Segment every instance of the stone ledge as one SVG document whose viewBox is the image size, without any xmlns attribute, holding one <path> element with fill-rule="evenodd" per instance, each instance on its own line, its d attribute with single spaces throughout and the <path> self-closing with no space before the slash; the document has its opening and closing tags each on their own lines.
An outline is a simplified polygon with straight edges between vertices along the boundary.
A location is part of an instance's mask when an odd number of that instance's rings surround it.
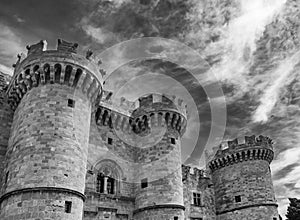
<svg viewBox="0 0 300 220">
<path fill-rule="evenodd" d="M 7 198 L 13 195 L 24 193 L 33 192 L 43 192 L 41 191 L 48 192 L 54 192 L 67 193 L 75 195 L 79 197 L 84 201 L 86 200 L 86 196 L 83 194 L 77 191 L 65 188 L 49 187 L 36 187 L 32 188 L 27 188 L 16 190 L 3 194 L 0 198 L 0 203 Z"/>
<path fill-rule="evenodd" d="M 85 194 L 87 199 L 85 200 L 90 200 L 87 197 L 87 196 L 92 195 L 97 199 L 106 198 L 113 200 L 117 200 L 126 201 L 134 202 L 135 200 L 135 198 L 133 197 L 124 196 L 120 194 L 108 194 L 100 193 L 92 191 L 86 191 Z"/>
<path fill-rule="evenodd" d="M 166 208 L 175 209 L 182 209 L 184 212 L 185 208 L 183 205 L 171 204 L 161 204 L 159 205 L 154 205 L 141 208 L 137 209 L 133 211 L 133 215 L 137 214 L 138 213 L 146 210 L 161 209 L 168 209 Z"/>
<path fill-rule="evenodd" d="M 273 206 L 278 207 L 278 204 L 274 203 L 269 203 L 263 204 L 265 203 L 259 203 L 261 204 L 256 204 L 243 206 L 235 208 L 220 212 L 216 212 L 217 215 L 225 214 L 226 213 L 235 211 L 243 209 L 255 207 L 262 206 Z"/>
</svg>

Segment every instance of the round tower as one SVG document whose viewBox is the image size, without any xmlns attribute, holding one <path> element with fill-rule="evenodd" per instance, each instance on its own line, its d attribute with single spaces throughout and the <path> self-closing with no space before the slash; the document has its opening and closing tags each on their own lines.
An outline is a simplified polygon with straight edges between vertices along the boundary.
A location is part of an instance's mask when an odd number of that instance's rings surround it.
<svg viewBox="0 0 300 220">
<path fill-rule="evenodd" d="M 263 136 L 256 137 L 254 136 L 245 136 L 244 141 L 239 142 L 238 139 L 224 143 L 217 152 L 212 161 L 209 162 L 209 168 L 211 169 L 213 182 L 215 191 L 215 199 L 217 219 L 224 220 L 251 220 L 255 219 L 268 220 L 272 220 L 279 219 L 278 215 L 276 199 L 275 198 L 271 176 L 270 164 L 274 156 L 272 144 L 272 140 L 267 137 Z"/>
<path fill-rule="evenodd" d="M 135 219 L 141 220 L 146 219 L 184 219 L 183 187 L 182 183 L 181 160 L 181 143 L 180 139 L 184 132 L 186 127 L 186 105 L 180 100 L 170 96 L 164 95 L 151 94 L 140 98 L 132 115 L 132 124 L 133 131 L 137 136 L 136 141 L 138 149 L 135 160 L 136 166 L 135 178 L 137 183 L 136 190 L 135 209 L 133 213 Z"/>
<path fill-rule="evenodd" d="M 0 72 L 0 174 L 1 172 L 0 181 L 0 197 L 2 194 L 2 187 L 5 183 L 5 177 L 4 173 L 5 163 L 5 156 L 7 148 L 10 131 L 13 115 L 13 111 L 10 107 L 8 103 L 8 100 L 6 92 L 7 88 L 10 78 L 9 76 Z"/>
<path fill-rule="evenodd" d="M 7 159 L 5 192 L 0 198 L 1 208 L 0 219 L 64 219 L 81 220 L 83 209 L 86 168 L 91 111 L 95 102 L 101 91 L 101 80 L 97 65 L 92 63 L 90 50 L 85 57 L 77 54 L 77 44 L 67 42 L 62 40 L 58 40 L 57 50 L 46 50 L 46 42 L 42 41 L 37 44 L 28 46 L 28 56 L 23 60 L 19 60 L 15 67 L 15 73 L 7 91 L 11 106 L 15 110 L 13 119 L 12 128 L 6 155 Z"/>
</svg>

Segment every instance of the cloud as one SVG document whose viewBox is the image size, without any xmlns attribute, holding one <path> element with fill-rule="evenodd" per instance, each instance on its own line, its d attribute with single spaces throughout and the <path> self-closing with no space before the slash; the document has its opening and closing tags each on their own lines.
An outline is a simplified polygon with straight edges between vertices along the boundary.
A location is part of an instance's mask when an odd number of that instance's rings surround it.
<svg viewBox="0 0 300 220">
<path fill-rule="evenodd" d="M 273 19 L 281 10 L 286 0 L 265 1 L 257 0 L 250 1 L 246 0 L 242 0 L 239 6 L 230 6 L 233 7 L 239 7 L 239 11 L 236 16 L 221 26 L 217 27 L 209 31 L 211 32 L 218 30 L 218 35 L 219 37 L 217 41 L 213 41 L 205 48 L 205 54 L 211 57 L 216 57 L 216 61 L 214 61 L 211 70 L 219 80 L 226 83 L 235 85 L 238 88 L 235 95 L 238 98 L 237 94 L 243 95 L 243 93 L 248 92 L 252 87 L 256 80 L 254 78 L 248 77 L 248 70 L 251 64 L 253 53 L 256 49 L 256 41 L 262 36 L 266 26 L 273 21 Z M 219 9 L 213 9 L 218 11 L 216 12 L 212 11 L 209 13 L 217 13 L 218 17 L 224 16 L 221 8 Z M 194 34 L 193 38 L 203 38 L 203 33 L 198 32 L 198 34 Z M 193 16 L 199 19 L 198 23 L 202 22 L 203 18 L 201 17 L 204 12 L 198 14 L 198 16 Z M 198 5 L 200 12 L 203 7 L 203 3 L 199 1 Z M 227 9 L 233 11 L 236 9 Z M 221 3 L 216 6 L 220 7 Z"/>
<path fill-rule="evenodd" d="M 10 66 L 17 60 L 16 55 L 24 50 L 24 48 L 22 44 L 21 38 L 15 34 L 11 28 L 5 25 L 0 23 L 0 30 L 1 28 L 0 37 L 0 58 L 3 63 L 2 64 L 2 69 L 8 71 L 9 71 L 8 65 L 9 66 Z"/>
<path fill-rule="evenodd" d="M 278 100 L 279 94 L 282 88 L 286 86 L 288 81 L 289 82 L 290 82 L 296 77 L 297 73 L 293 72 L 295 66 L 299 61 L 298 57 L 299 59 L 300 51 L 289 58 L 286 59 L 278 65 L 280 66 L 274 70 L 272 70 L 272 73 L 269 73 L 270 79 L 269 85 L 265 88 L 264 93 L 261 97 L 260 99 L 260 103 L 261 103 L 256 110 L 253 117 L 254 122 L 266 122 L 268 119 L 269 114 L 275 105 Z"/>
<path fill-rule="evenodd" d="M 15 14 L 14 17 L 18 23 L 24 23 L 25 21 L 25 19 L 21 18 L 19 15 Z"/>
<path fill-rule="evenodd" d="M 13 75 L 13 68 L 10 68 L 2 64 L 0 64 L 0 72 L 2 72 L 6 74 Z"/>
<path fill-rule="evenodd" d="M 273 174 L 273 179 L 276 180 L 285 178 L 285 177 L 290 174 L 289 173 L 293 171 L 294 169 L 295 168 L 299 166 L 299 163 L 292 163 L 294 164 L 290 164 L 282 168 Z M 293 184 L 294 187 L 295 185 L 295 183 L 291 183 Z M 290 184 L 289 182 L 288 184 Z M 286 183 L 285 185 L 287 185 Z"/>
<path fill-rule="evenodd" d="M 115 38 L 114 34 L 108 31 L 103 28 L 99 27 L 94 27 L 91 25 L 83 25 L 82 27 L 86 34 L 90 36 L 99 43 L 102 44 L 104 44 L 111 40 Z"/>
</svg>

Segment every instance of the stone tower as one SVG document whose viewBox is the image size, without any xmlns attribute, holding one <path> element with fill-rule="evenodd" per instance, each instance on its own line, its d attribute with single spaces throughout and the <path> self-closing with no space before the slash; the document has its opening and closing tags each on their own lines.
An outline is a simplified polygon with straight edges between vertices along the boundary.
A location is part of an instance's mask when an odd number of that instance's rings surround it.
<svg viewBox="0 0 300 220">
<path fill-rule="evenodd" d="M 184 220 L 183 188 L 181 166 L 181 145 L 180 140 L 186 128 L 186 106 L 182 101 L 175 97 L 161 94 L 150 94 L 139 98 L 136 102 L 131 102 L 122 98 L 120 105 L 123 109 L 107 104 L 109 94 L 100 104 L 95 116 L 97 123 L 99 135 L 93 135 L 97 132 L 92 130 L 91 137 L 91 148 L 97 149 L 98 160 L 93 167 L 93 173 L 100 172 L 106 179 L 103 184 L 99 183 L 98 186 L 105 185 L 102 190 L 98 188 L 98 194 L 94 192 L 93 177 L 89 178 L 86 190 L 88 197 L 85 211 L 86 215 L 86 219 L 133 219 L 137 220 L 152 219 L 179 219 Z M 114 188 L 107 191 L 107 181 L 114 178 Z M 97 200 L 99 209 L 95 211 L 95 206 Z M 100 136 L 103 140 L 98 140 Z"/>
<path fill-rule="evenodd" d="M 10 129 L 12 121 L 13 115 L 13 111 L 10 107 L 8 103 L 8 100 L 6 92 L 10 78 L 8 75 L 2 74 L 0 71 L 0 107 L 1 105 L 0 112 L 0 173 L 2 174 L 6 172 L 4 172 L 5 166 L 5 156 L 8 144 L 8 141 L 10 133 Z M 2 193 L 2 184 L 3 186 L 5 180 L 5 176 L 1 174 L 0 179 L 0 196 Z"/>
<path fill-rule="evenodd" d="M 91 61 L 90 53 L 85 57 L 77 54 L 77 44 L 66 42 L 62 40 L 58 40 L 57 50 L 46 50 L 46 42 L 42 41 L 37 44 L 27 47 L 28 51 L 27 57 L 23 60 L 19 59 L 15 67 L 15 73 L 7 90 L 9 101 L 14 113 L 13 121 L 6 156 L 5 180 L 4 191 L 0 199 L 1 207 L 0 219 L 4 220 L 11 219 L 63 219 L 82 220 L 86 169 L 91 111 L 97 98 L 101 91 L 101 79 L 99 75 L 97 66 Z"/>
<path fill-rule="evenodd" d="M 181 166 L 181 143 L 180 139 L 184 132 L 186 127 L 186 105 L 180 100 L 174 97 L 152 94 L 139 98 L 138 108 L 135 109 L 132 114 L 133 118 L 133 131 L 137 134 L 141 141 L 137 141 L 139 144 L 139 150 L 137 153 L 136 161 L 137 165 L 135 175 L 138 184 L 136 188 L 136 194 L 134 215 L 134 219 L 140 220 L 149 219 L 177 219 L 184 220 L 183 190 Z"/>
<path fill-rule="evenodd" d="M 268 137 L 262 136 L 257 137 L 253 136 L 246 136 L 244 141 L 239 142 L 238 139 L 233 140 L 221 145 L 221 149 L 218 150 L 213 160 L 208 163 L 212 173 L 212 179 L 215 191 L 215 199 L 217 220 L 251 220 L 255 219 L 268 220 L 274 220 L 279 219 L 278 215 L 277 206 L 272 183 L 270 165 L 274 155 L 273 151 L 272 142 Z"/>
</svg>

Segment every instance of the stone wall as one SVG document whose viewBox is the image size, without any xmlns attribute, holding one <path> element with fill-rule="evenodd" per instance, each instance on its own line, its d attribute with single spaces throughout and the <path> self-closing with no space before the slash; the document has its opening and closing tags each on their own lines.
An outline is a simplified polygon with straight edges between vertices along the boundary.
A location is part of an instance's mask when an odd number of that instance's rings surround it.
<svg viewBox="0 0 300 220">
<path fill-rule="evenodd" d="M 122 185 L 120 193 L 124 196 L 134 196 L 134 186 L 131 184 L 134 183 L 134 174 L 133 163 L 125 155 L 123 158 L 121 152 L 127 149 L 127 145 L 119 138 L 114 129 L 110 129 L 109 127 L 101 126 L 97 126 L 95 123 L 95 119 L 92 117 L 90 133 L 89 142 L 89 149 L 88 159 L 89 169 L 93 170 L 93 175 L 88 175 L 88 179 L 86 187 L 87 188 L 95 191 L 96 175 L 99 171 L 104 160 L 110 161 L 109 166 L 118 167 L 118 170 L 120 177 L 119 181 L 121 181 Z M 112 142 L 111 144 L 108 144 L 108 138 L 111 138 Z"/>
<path fill-rule="evenodd" d="M 272 182 L 270 170 L 268 161 L 263 160 L 251 160 L 245 161 L 236 164 L 230 165 L 215 171 L 213 174 L 213 182 L 215 190 L 216 198 L 216 203 L 217 213 L 221 213 L 229 210 L 234 209 L 245 206 L 257 204 L 275 204 L 276 202 Z M 235 196 L 241 196 L 241 202 L 235 202 Z"/>
<path fill-rule="evenodd" d="M 118 219 L 132 219 L 132 215 L 134 208 L 134 198 L 125 197 L 120 195 L 107 195 L 94 192 L 86 192 L 87 199 L 84 205 L 84 220 L 105 219 L 109 219 L 113 220 Z M 104 219 L 105 215 L 105 214 L 111 218 L 105 218 Z"/>
<path fill-rule="evenodd" d="M 175 217 L 179 217 L 176 219 L 181 220 L 185 219 L 184 218 L 183 210 L 181 210 L 177 208 L 157 208 L 159 209 L 154 209 L 146 210 L 140 213 L 135 214 L 134 219 L 135 220 L 173 220 L 177 218 Z"/>
<path fill-rule="evenodd" d="M 171 138 L 175 138 L 174 137 L 171 132 L 166 132 L 161 141 L 153 147 L 156 149 L 149 154 L 145 149 L 145 157 L 149 157 L 154 158 L 146 162 L 145 163 L 143 159 L 136 167 L 136 179 L 138 183 L 136 191 L 137 195 L 136 200 L 136 207 L 137 209 L 155 204 L 179 204 L 183 205 L 182 179 L 181 168 L 181 157 L 180 140 L 176 138 L 176 144 L 171 144 Z M 148 187 L 141 189 L 141 180 L 147 178 L 148 182 Z M 167 154 L 164 153 L 165 147 L 169 147 L 170 149 Z M 148 149 L 149 151 L 152 149 Z"/>
<path fill-rule="evenodd" d="M 50 192 L 44 191 L 40 191 L 32 192 L 28 191 L 21 194 L 16 194 L 10 196 L 1 203 L 1 211 L 0 218 L 1 220 L 22 219 L 34 220 L 35 219 L 51 220 L 55 219 L 70 220 L 82 220 L 77 216 L 81 216 L 83 207 L 82 198 L 75 196 L 72 194 L 55 191 Z M 72 202 L 71 213 L 66 213 L 65 208 L 65 201 Z"/>
<path fill-rule="evenodd" d="M 15 112 L 11 135 L 9 143 L 9 163 L 7 171 L 10 171 L 10 177 L 6 188 L 6 192 L 28 187 L 45 186 L 61 187 L 83 192 L 85 186 L 85 182 L 88 135 L 90 124 L 90 104 L 88 99 L 82 94 L 69 87 L 55 84 L 48 84 L 43 86 L 34 88 L 25 95 Z M 68 106 L 68 99 L 76 100 L 74 109 Z"/>
<path fill-rule="evenodd" d="M 6 172 L 9 172 L 7 184 L 5 188 L 5 193 L 9 193 L 15 191 L 21 194 L 24 190 L 42 188 L 46 190 L 56 190 L 53 194 L 67 191 L 71 191 L 75 194 L 83 196 L 85 185 L 86 165 L 88 146 L 88 137 L 90 125 L 91 105 L 88 97 L 79 91 L 66 85 L 52 84 L 46 84 L 32 89 L 26 93 L 15 111 L 8 151 L 8 164 Z M 6 213 L 14 213 L 13 206 L 5 207 Z M 68 102 L 69 98 L 75 101 L 74 107 L 70 107 Z M 77 211 L 79 214 L 75 219 L 81 219 L 82 215 L 82 211 Z M 52 200 L 48 200 L 52 205 L 56 203 L 56 199 Z M 67 194 L 65 196 L 70 195 L 69 201 L 75 196 Z M 81 206 L 83 206 L 83 202 L 81 197 Z M 7 201 L 3 204 L 9 204 Z"/>
<path fill-rule="evenodd" d="M 220 219 L 241 219 L 241 216 L 248 216 L 248 213 L 251 213 L 251 216 L 255 216 L 259 219 L 273 220 L 273 217 L 278 217 L 276 201 L 272 181 L 269 162 L 265 160 L 249 160 L 224 167 L 213 172 L 213 182 L 215 190 L 216 200 L 216 211 Z M 235 197 L 240 197 L 241 201 L 237 201 Z"/>
<path fill-rule="evenodd" d="M 137 154 L 135 174 L 137 182 L 135 206 L 134 219 L 157 219 L 159 215 L 161 219 L 184 219 L 183 186 L 182 182 L 181 161 L 181 136 L 185 129 L 185 119 L 182 112 L 186 109 L 182 102 L 176 102 L 165 96 L 160 96 L 148 95 L 139 99 L 139 107 L 131 114 L 134 116 L 136 124 L 134 130 L 138 137 L 137 141 L 139 150 Z M 143 187 L 142 183 L 144 182 L 148 183 Z M 180 103 L 180 106 L 176 105 Z"/>
<path fill-rule="evenodd" d="M 218 215 L 216 220 L 257 220 L 255 219 L 264 220 L 278 220 L 280 219 L 278 213 L 277 207 L 275 206 L 269 206 L 261 205 L 263 206 L 258 206 L 246 208 L 247 209 L 238 210 Z"/>
<path fill-rule="evenodd" d="M 201 218 L 204 220 L 216 220 L 215 207 L 215 199 L 214 190 L 212 182 L 210 178 L 204 175 L 204 171 L 194 168 L 192 172 L 191 167 L 183 166 L 183 189 L 184 197 L 185 215 L 185 219 L 197 218 Z M 199 193 L 201 197 L 201 203 L 199 206 L 194 204 L 193 197 L 193 193 Z"/>
<path fill-rule="evenodd" d="M 120 219 L 131 219 L 134 208 L 135 189 L 134 186 L 134 171 L 132 161 L 133 160 L 122 153 L 128 146 L 118 135 L 115 130 L 110 128 L 107 126 L 100 126 L 96 125 L 94 114 L 91 119 L 91 125 L 89 138 L 88 171 L 86 175 L 86 190 L 85 188 L 86 201 L 84 205 L 84 220 L 103 219 L 109 220 Z M 119 174 L 117 179 L 118 183 L 117 191 L 114 195 L 100 193 L 96 191 L 96 183 L 97 175 L 101 170 L 104 165 Z M 108 138 L 111 138 L 112 143 L 108 145 Z M 133 158 L 133 154 L 129 156 Z"/>
<path fill-rule="evenodd" d="M 8 104 L 7 99 L 7 95 L 6 97 L 5 91 L 0 91 L 0 175 L 0 197 L 2 194 L 2 187 L 5 183 L 6 174 L 5 173 L 5 156 L 8 144 L 8 141 L 10 133 L 11 123 L 12 125 L 13 112 Z"/>
</svg>

